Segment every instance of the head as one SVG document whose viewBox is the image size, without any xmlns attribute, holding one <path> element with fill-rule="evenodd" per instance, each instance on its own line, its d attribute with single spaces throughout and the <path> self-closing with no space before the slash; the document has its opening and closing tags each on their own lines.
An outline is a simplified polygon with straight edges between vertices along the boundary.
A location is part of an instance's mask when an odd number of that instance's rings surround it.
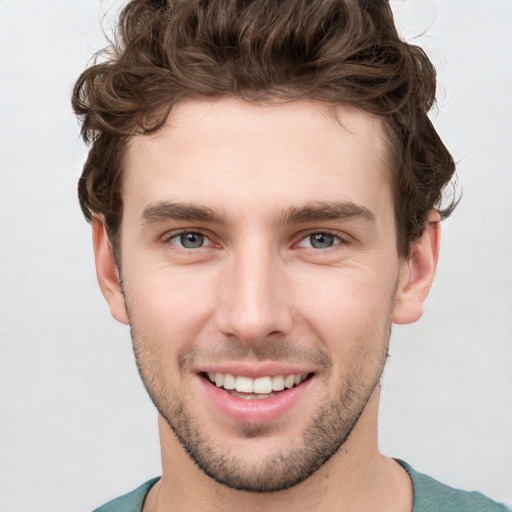
<svg viewBox="0 0 512 512">
<path fill-rule="evenodd" d="M 253 2 L 223 0 L 201 1 L 133 0 L 121 12 L 117 42 L 105 54 L 106 58 L 84 71 L 75 85 L 72 102 L 76 113 L 81 117 L 83 140 L 93 143 L 79 183 L 80 204 L 87 220 L 99 215 L 105 221 L 118 264 L 121 260 L 118 249 L 123 207 L 122 193 L 124 158 L 128 141 L 135 134 L 151 134 L 160 130 L 175 104 L 188 98 L 236 97 L 248 102 L 261 103 L 282 100 L 313 99 L 330 106 L 352 105 L 380 117 L 384 125 L 389 151 L 389 162 L 393 191 L 398 252 L 407 257 L 411 243 L 421 237 L 429 211 L 437 210 L 444 219 L 455 207 L 454 201 L 441 209 L 442 192 L 455 171 L 453 159 L 437 134 L 427 115 L 434 102 L 436 85 L 435 70 L 423 50 L 401 40 L 394 25 L 391 9 L 387 0 L 356 0 L 262 1 Z"/>
<path fill-rule="evenodd" d="M 86 69 L 77 83 L 73 99 L 76 112 L 83 117 L 83 136 L 93 143 L 78 187 L 85 216 L 93 222 L 98 277 L 115 319 L 130 324 L 139 370 L 158 411 L 199 468 L 213 479 L 232 488 L 260 492 L 286 489 L 307 479 L 345 447 L 347 453 L 368 454 L 378 402 L 378 383 L 384 366 L 392 321 L 416 321 L 433 277 L 438 245 L 437 219 L 451 210 L 439 211 L 442 190 L 453 173 L 453 162 L 427 117 L 435 92 L 435 71 L 422 51 L 399 40 L 387 1 L 324 0 L 292 1 L 193 0 L 169 2 L 131 1 L 122 13 L 117 46 L 110 49 L 107 60 Z M 285 392 L 277 386 L 294 375 L 296 387 Z M 244 386 L 263 386 L 245 396 Z"/>
</svg>

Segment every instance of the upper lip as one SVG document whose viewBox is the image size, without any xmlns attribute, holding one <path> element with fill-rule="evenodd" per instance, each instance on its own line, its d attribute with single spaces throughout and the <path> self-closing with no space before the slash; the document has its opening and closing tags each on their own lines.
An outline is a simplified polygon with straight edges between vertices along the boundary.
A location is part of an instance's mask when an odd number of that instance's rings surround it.
<svg viewBox="0 0 512 512">
<path fill-rule="evenodd" d="M 271 362 L 260 363 L 240 362 L 238 363 L 231 362 L 227 363 L 216 363 L 199 365 L 194 369 L 198 373 L 214 373 L 231 374 L 235 376 L 244 376 L 255 379 L 260 377 L 297 374 L 312 373 L 314 372 L 312 368 L 302 365 Z"/>
</svg>

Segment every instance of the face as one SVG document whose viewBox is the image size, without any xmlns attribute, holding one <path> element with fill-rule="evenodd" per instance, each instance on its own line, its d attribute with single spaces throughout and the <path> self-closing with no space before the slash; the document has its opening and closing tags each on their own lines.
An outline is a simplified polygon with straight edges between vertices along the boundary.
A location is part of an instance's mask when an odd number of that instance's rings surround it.
<svg viewBox="0 0 512 512">
<path fill-rule="evenodd" d="M 190 456 L 207 475 L 232 488 L 263 492 L 287 488 L 307 478 L 335 454 L 364 416 L 365 406 L 376 391 L 386 357 L 391 324 L 406 264 L 398 257 L 387 154 L 381 121 L 359 110 L 339 107 L 336 122 L 331 113 L 312 101 L 250 105 L 233 99 L 182 102 L 173 110 L 166 127 L 155 135 L 133 137 L 126 159 L 121 247 L 124 302 L 119 298 L 110 299 L 113 315 L 130 324 L 138 367 L 151 398 Z"/>
</svg>

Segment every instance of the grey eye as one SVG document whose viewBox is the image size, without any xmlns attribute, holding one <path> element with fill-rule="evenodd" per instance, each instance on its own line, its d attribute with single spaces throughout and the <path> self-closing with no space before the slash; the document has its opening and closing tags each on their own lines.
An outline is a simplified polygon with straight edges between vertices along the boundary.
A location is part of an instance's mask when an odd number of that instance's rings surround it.
<svg viewBox="0 0 512 512">
<path fill-rule="evenodd" d="M 312 247 L 318 249 L 324 249 L 332 247 L 334 245 L 336 237 L 333 235 L 326 233 L 315 233 L 309 236 L 309 241 Z"/>
<path fill-rule="evenodd" d="M 199 248 L 203 246 L 205 241 L 205 236 L 198 233 L 194 233 L 184 233 L 179 236 L 179 241 L 181 245 L 185 248 L 192 249 Z"/>
</svg>

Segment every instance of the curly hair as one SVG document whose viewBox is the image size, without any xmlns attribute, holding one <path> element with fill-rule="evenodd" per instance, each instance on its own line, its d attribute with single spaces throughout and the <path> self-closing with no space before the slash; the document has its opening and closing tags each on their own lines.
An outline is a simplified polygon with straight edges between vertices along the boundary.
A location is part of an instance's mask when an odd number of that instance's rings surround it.
<svg viewBox="0 0 512 512">
<path fill-rule="evenodd" d="M 401 40 L 396 29 L 388 0 L 132 0 L 121 11 L 117 35 L 98 60 L 81 74 L 74 87 L 72 105 L 82 122 L 81 135 L 91 146 L 79 183 L 79 201 L 86 219 L 90 221 L 96 216 L 103 218 L 116 256 L 122 215 L 123 158 L 129 138 L 136 134 L 151 134 L 162 127 L 174 105 L 185 98 L 212 98 L 230 96 L 257 103 L 274 100 L 311 99 L 331 105 L 352 105 L 381 117 L 386 130 L 390 151 L 398 250 L 401 257 L 409 254 L 410 244 L 421 237 L 429 211 L 436 209 L 444 219 L 454 210 L 456 200 L 441 208 L 442 193 L 455 171 L 455 163 L 427 116 L 435 101 L 436 83 L 435 69 L 422 49 Z"/>
</svg>

